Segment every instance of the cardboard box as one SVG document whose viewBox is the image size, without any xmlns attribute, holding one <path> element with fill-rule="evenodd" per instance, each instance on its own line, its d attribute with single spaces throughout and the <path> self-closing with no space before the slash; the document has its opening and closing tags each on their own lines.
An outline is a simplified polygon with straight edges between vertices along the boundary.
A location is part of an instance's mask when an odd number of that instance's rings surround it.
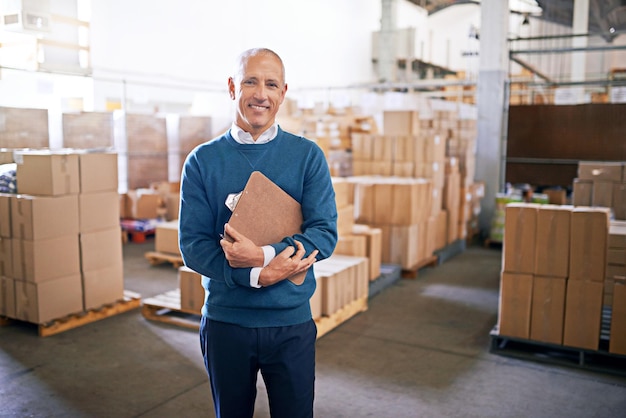
<svg viewBox="0 0 626 418">
<path fill-rule="evenodd" d="M 578 165 L 578 178 L 585 180 L 597 180 L 606 181 L 621 182 L 623 177 L 623 162 L 589 161 L 580 161 Z"/>
<path fill-rule="evenodd" d="M 563 331 L 565 308 L 566 278 L 534 276 L 531 307 L 530 339 L 532 340 L 561 345 L 563 340 Z"/>
<path fill-rule="evenodd" d="M 572 204 L 575 206 L 592 206 L 593 182 L 590 180 L 584 180 L 577 178 L 574 181 L 573 185 Z"/>
<path fill-rule="evenodd" d="M 21 239 L 32 240 L 60 237 L 79 233 L 79 214 L 78 195 L 73 195 L 49 197 L 22 195 L 16 195 L 11 200 L 12 237 Z"/>
<path fill-rule="evenodd" d="M 79 176 L 80 193 L 118 192 L 118 157 L 117 153 L 109 152 L 82 152 L 78 154 L 79 160 L 79 168 L 80 178 Z"/>
<path fill-rule="evenodd" d="M 366 236 L 362 235 L 349 234 L 339 235 L 336 247 L 333 254 L 363 257 L 367 257 L 367 240 Z"/>
<path fill-rule="evenodd" d="M 166 253 L 177 255 L 181 255 L 180 253 L 178 239 L 178 220 L 158 223 L 155 229 L 155 249 L 157 252 Z"/>
<path fill-rule="evenodd" d="M 543 189 L 543 193 L 547 195 L 550 204 L 561 205 L 567 205 L 567 197 L 566 190 L 562 189 Z M 587 202 L 587 207 L 589 204 Z"/>
<path fill-rule="evenodd" d="M 79 194 L 79 232 L 83 233 L 106 229 L 110 227 L 119 226 L 120 222 L 119 201 L 119 197 L 118 192 L 107 192 L 85 193 Z"/>
<path fill-rule="evenodd" d="M 61 153 L 55 153 L 48 151 L 21 151 L 14 154 L 17 165 L 16 174 L 16 178 L 18 193 L 43 196 L 57 196 L 73 194 L 78 194 L 80 190 L 79 179 L 79 166 L 77 154 Z"/>
<path fill-rule="evenodd" d="M 592 202 L 591 206 L 598 206 L 603 207 L 612 208 L 613 204 L 613 195 L 614 183 L 609 181 L 593 181 L 592 198 Z"/>
<path fill-rule="evenodd" d="M 620 183 L 613 183 L 612 202 L 612 206 L 614 214 L 615 219 L 622 220 L 626 220 L 626 184 Z"/>
<path fill-rule="evenodd" d="M 165 217 L 167 221 L 175 220 L 179 219 L 180 199 L 180 193 L 176 192 L 177 193 L 171 192 L 164 195 L 163 197 L 165 201 L 166 211 L 166 217 Z"/>
<path fill-rule="evenodd" d="M 626 277 L 622 277 L 614 280 L 613 297 L 609 344 L 609 352 L 622 355 L 626 355 Z"/>
<path fill-rule="evenodd" d="M 319 320 L 322 316 L 322 295 L 324 291 L 323 288 L 323 282 L 316 274 L 316 287 L 314 293 L 309 301 L 313 320 Z"/>
<path fill-rule="evenodd" d="M 96 309 L 123 299 L 124 295 L 124 277 L 122 259 L 105 267 L 92 270 L 83 270 L 81 275 L 83 288 L 83 310 Z"/>
<path fill-rule="evenodd" d="M 379 228 L 373 228 L 366 225 L 354 225 L 353 232 L 356 235 L 363 235 L 366 239 L 366 255 L 369 260 L 370 281 L 376 280 L 381 275 L 382 243 L 382 230 Z"/>
<path fill-rule="evenodd" d="M 20 280 L 37 283 L 48 281 L 61 277 L 71 276 L 80 273 L 80 257 L 78 235 L 73 234 L 60 237 L 33 240 L 12 239 L 13 269 L 13 278 Z M 116 239 L 121 242 L 119 234 Z"/>
<path fill-rule="evenodd" d="M 626 222 L 622 221 L 617 221 L 611 220 L 609 228 L 609 239 L 608 244 L 609 248 L 616 249 L 626 249 Z"/>
<path fill-rule="evenodd" d="M 345 280 L 345 273 L 343 276 L 336 266 L 334 266 L 328 262 L 324 263 L 318 262 L 313 265 L 318 287 L 321 283 L 321 316 L 330 316 L 337 312 L 342 307 L 343 301 L 340 299 L 342 295 L 343 280 Z"/>
<path fill-rule="evenodd" d="M 582 348 L 592 350 L 598 350 L 600 338 L 603 292 L 603 283 L 599 282 L 584 280 L 568 280 L 566 294 L 563 345 L 571 347 Z"/>
<path fill-rule="evenodd" d="M 337 231 L 338 235 L 346 235 L 351 233 L 354 223 L 354 205 L 347 205 L 342 208 L 337 210 Z"/>
<path fill-rule="evenodd" d="M 623 266 L 626 265 L 626 249 L 614 249 L 609 247 L 608 252 L 608 258 L 607 260 L 609 265 L 611 264 Z"/>
<path fill-rule="evenodd" d="M 41 324 L 73 314 L 81 312 L 83 305 L 81 277 L 80 274 L 65 276 L 39 283 L 15 280 L 16 312 L 15 318 L 21 320 L 33 323 Z"/>
<path fill-rule="evenodd" d="M 16 313 L 15 306 L 15 290 L 14 279 L 8 277 L 4 277 L 0 276 L 0 316 L 5 316 L 9 318 L 15 318 Z"/>
<path fill-rule="evenodd" d="M 612 279 L 617 276 L 626 276 L 626 265 L 607 264 L 606 271 L 606 278 L 610 278 Z"/>
<path fill-rule="evenodd" d="M 123 218 L 140 219 L 156 219 L 158 216 L 158 208 L 163 205 L 163 200 L 162 196 L 153 190 L 149 189 L 134 189 L 127 192 L 122 202 L 125 206 L 121 211 L 125 216 Z"/>
<path fill-rule="evenodd" d="M 422 154 L 420 156 L 418 151 L 421 144 L 420 137 L 412 134 L 399 134 L 394 136 L 395 140 L 394 145 L 394 162 L 405 163 L 407 168 L 414 163 L 422 160 Z M 415 158 L 419 156 L 419 159 Z"/>
<path fill-rule="evenodd" d="M 570 236 L 571 224 L 571 216 L 572 206 L 542 205 L 537 212 L 537 221 L 535 253 L 535 263 L 534 274 L 539 276 L 554 277 L 560 277 L 564 278 L 568 277 L 569 269 Z"/>
<path fill-rule="evenodd" d="M 572 212 L 572 217 L 570 241 L 570 257 L 569 280 L 587 280 L 599 282 L 603 282 L 605 277 L 607 261 L 609 226 L 609 219 L 610 209 L 606 208 L 593 208 L 577 207 Z"/>
<path fill-rule="evenodd" d="M 387 110 L 383 112 L 383 130 L 386 135 L 393 135 L 397 134 L 401 135 L 412 134 L 419 134 L 420 128 L 419 112 L 407 110 L 397 111 Z"/>
<path fill-rule="evenodd" d="M 439 170 L 443 171 L 443 167 L 445 161 L 446 153 L 446 143 L 445 138 L 437 134 L 433 135 L 429 135 L 424 138 L 424 162 L 437 162 L 442 166 Z"/>
<path fill-rule="evenodd" d="M 178 280 L 180 292 L 181 304 L 181 310 L 184 312 L 200 315 L 205 301 L 205 291 L 202 285 L 202 276 L 184 265 L 178 268 Z"/>
<path fill-rule="evenodd" d="M 8 238 L 0 237 L 0 277 L 13 277 L 13 269 L 12 240 Z"/>
<path fill-rule="evenodd" d="M 106 229 L 90 232 L 80 234 L 80 261 L 81 271 L 86 272 L 100 270 L 110 266 L 120 264 L 123 258 L 122 252 L 121 229 L 118 225 Z"/>
<path fill-rule="evenodd" d="M 0 193 L 0 237 L 8 238 L 12 238 L 11 227 L 11 204 L 12 194 Z"/>
<path fill-rule="evenodd" d="M 523 273 L 532 274 L 535 270 L 535 252 L 537 225 L 537 218 L 539 205 L 523 203 L 510 203 L 506 206 L 505 213 L 505 226 L 503 242 L 503 268 L 505 272 Z"/>
<path fill-rule="evenodd" d="M 372 225 L 373 227 L 381 229 L 382 233 L 382 263 L 391 264 L 398 264 L 404 269 L 409 270 L 415 268 L 420 260 L 419 255 L 419 246 L 424 244 L 419 242 L 419 224 L 415 224 L 407 226 Z"/>
<path fill-rule="evenodd" d="M 435 250 L 443 249 L 448 243 L 448 210 L 442 210 L 436 217 L 436 231 L 435 246 Z"/>
<path fill-rule="evenodd" d="M 510 273 L 505 271 L 501 273 L 499 308 L 499 316 L 498 321 L 499 335 L 527 339 L 530 337 L 531 312 L 531 307 L 533 283 L 533 278 L 532 274 Z"/>
</svg>

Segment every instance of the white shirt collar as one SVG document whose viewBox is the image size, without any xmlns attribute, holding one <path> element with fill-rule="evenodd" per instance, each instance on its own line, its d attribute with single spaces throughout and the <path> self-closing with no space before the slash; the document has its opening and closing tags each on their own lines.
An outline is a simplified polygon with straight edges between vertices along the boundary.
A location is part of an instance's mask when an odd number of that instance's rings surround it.
<svg viewBox="0 0 626 418">
<path fill-rule="evenodd" d="M 241 144 L 263 144 L 268 142 L 272 140 L 277 136 L 278 132 L 278 125 L 276 122 L 269 128 L 258 137 L 256 141 L 254 141 L 251 134 L 242 130 L 234 121 L 231 127 L 231 134 L 235 141 Z"/>
</svg>

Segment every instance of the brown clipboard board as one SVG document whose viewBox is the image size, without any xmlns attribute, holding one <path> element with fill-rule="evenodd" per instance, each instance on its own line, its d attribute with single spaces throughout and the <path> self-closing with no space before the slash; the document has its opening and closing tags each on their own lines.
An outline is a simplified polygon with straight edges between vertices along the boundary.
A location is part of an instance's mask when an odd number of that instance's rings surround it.
<svg viewBox="0 0 626 418">
<path fill-rule="evenodd" d="M 303 220 L 300 204 L 277 185 L 259 171 L 252 172 L 228 222 L 233 227 L 239 232 L 248 238 L 257 246 L 261 246 L 279 242 L 285 237 L 300 233 Z M 289 278 L 294 284 L 299 285 L 303 283 L 306 275 L 306 270 Z M 226 239 L 233 240 L 225 234 Z"/>
</svg>

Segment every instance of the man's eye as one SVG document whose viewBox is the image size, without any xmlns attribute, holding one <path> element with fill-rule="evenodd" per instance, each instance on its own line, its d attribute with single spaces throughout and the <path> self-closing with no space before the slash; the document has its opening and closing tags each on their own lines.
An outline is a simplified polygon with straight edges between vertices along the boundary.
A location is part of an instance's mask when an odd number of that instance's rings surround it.
<svg viewBox="0 0 626 418">
<path fill-rule="evenodd" d="M 256 83 L 252 80 L 245 80 L 243 83 L 243 84 L 248 85 L 253 85 Z"/>
</svg>

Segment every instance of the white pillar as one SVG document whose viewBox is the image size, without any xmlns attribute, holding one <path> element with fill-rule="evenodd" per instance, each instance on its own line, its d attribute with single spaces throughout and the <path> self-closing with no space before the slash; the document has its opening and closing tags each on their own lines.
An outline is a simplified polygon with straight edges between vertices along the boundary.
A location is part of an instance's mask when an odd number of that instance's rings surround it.
<svg viewBox="0 0 626 418">
<path fill-rule="evenodd" d="M 381 14 L 381 25 L 378 49 L 378 70 L 379 81 L 384 82 L 391 82 L 396 81 L 395 72 L 396 64 L 395 49 L 396 13 L 396 0 L 381 0 L 382 13 Z"/>
<path fill-rule="evenodd" d="M 574 0 L 574 6 L 572 27 L 573 25 L 573 34 L 583 34 L 588 33 L 589 5 L 589 0 Z M 586 52 L 573 52 L 571 62 L 571 81 L 578 82 L 585 80 L 586 64 Z M 572 47 L 577 48 L 586 48 L 588 45 L 588 39 L 586 36 L 572 37 Z M 584 103 L 584 88 L 581 87 L 573 89 L 576 93 L 576 103 Z"/>
<path fill-rule="evenodd" d="M 504 167 L 503 158 L 504 152 L 502 139 L 504 127 L 503 123 L 505 112 L 505 83 L 508 79 L 509 63 L 507 38 L 509 25 L 509 12 L 508 1 L 496 0 L 484 0 L 481 2 L 480 55 L 477 88 L 478 134 L 476 157 L 476 179 L 485 181 L 486 186 L 485 195 L 479 220 L 481 232 L 488 234 L 495 209 L 495 194 L 503 190 Z"/>
</svg>

